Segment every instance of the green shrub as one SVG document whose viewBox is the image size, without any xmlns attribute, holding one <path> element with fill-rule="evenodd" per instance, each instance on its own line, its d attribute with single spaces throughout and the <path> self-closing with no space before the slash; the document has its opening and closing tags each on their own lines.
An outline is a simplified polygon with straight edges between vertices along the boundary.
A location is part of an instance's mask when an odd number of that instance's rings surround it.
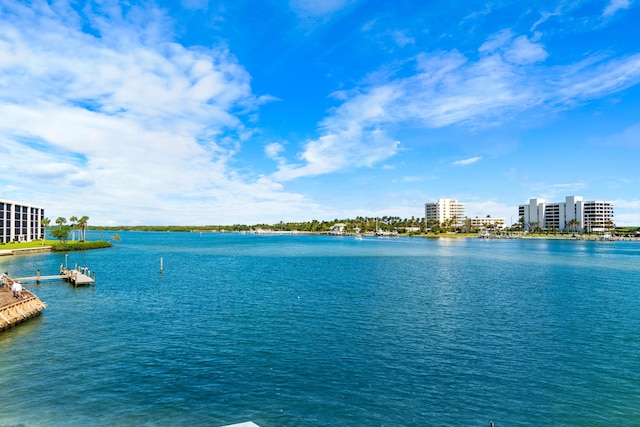
<svg viewBox="0 0 640 427">
<path fill-rule="evenodd" d="M 65 243 L 56 243 L 52 245 L 52 251 L 57 252 L 76 251 L 96 249 L 112 247 L 113 245 L 109 242 L 100 240 L 96 241 L 69 242 Z"/>
</svg>

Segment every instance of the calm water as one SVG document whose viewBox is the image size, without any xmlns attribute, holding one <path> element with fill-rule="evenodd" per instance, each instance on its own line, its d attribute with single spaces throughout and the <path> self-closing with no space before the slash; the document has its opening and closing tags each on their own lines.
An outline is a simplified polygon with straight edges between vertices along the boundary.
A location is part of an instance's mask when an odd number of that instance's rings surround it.
<svg viewBox="0 0 640 427">
<path fill-rule="evenodd" d="M 0 426 L 215 426 L 251 420 L 262 426 L 488 426 L 492 420 L 496 426 L 640 426 L 640 242 L 432 240 L 416 238 L 358 240 L 340 237 L 178 233 L 120 233 L 123 241 L 111 249 L 69 254 L 68 264 L 87 266 L 96 272 L 96 287 L 75 289 L 62 281 L 27 286 L 49 305 L 41 316 L 0 335 Z M 65 254 L 0 257 L 0 268 L 15 276 L 56 273 Z M 162 256 L 165 272 L 158 272 Z"/>
</svg>

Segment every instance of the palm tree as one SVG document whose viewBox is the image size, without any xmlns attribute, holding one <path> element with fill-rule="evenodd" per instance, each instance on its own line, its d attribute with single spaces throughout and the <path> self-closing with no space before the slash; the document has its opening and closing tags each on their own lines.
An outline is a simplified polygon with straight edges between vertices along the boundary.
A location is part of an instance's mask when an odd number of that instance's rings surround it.
<svg viewBox="0 0 640 427">
<path fill-rule="evenodd" d="M 72 241 L 75 241 L 75 232 L 78 219 L 76 216 L 73 216 L 69 218 L 70 224 L 71 222 L 72 232 Z"/>
<path fill-rule="evenodd" d="M 88 216 L 83 216 L 79 219 L 78 220 L 78 224 L 81 228 L 82 232 L 82 241 L 85 241 L 86 239 L 86 235 L 87 225 L 89 218 Z"/>
<path fill-rule="evenodd" d="M 50 223 L 50 219 L 45 217 L 41 219 L 41 224 L 43 227 L 42 246 L 44 246 L 46 235 L 46 231 L 47 227 Z"/>
<path fill-rule="evenodd" d="M 469 233 L 471 231 L 472 227 L 471 225 L 472 221 L 470 218 L 466 217 L 465 216 L 464 227 L 464 231 L 465 233 Z"/>
<path fill-rule="evenodd" d="M 457 216 L 453 215 L 452 215 L 447 222 L 447 228 L 449 232 L 454 231 L 457 227 L 457 220 L 458 220 Z"/>
<path fill-rule="evenodd" d="M 68 237 L 68 229 L 69 227 L 64 225 L 68 222 L 67 221 L 66 218 L 62 217 L 58 217 L 55 222 L 58 224 L 58 228 L 56 229 L 52 232 L 52 236 L 55 237 L 61 242 L 64 240 L 66 244 L 66 240 Z"/>
<path fill-rule="evenodd" d="M 580 224 L 580 222 L 576 219 L 571 219 L 571 220 L 567 222 L 567 224 L 572 231 L 575 232 Z"/>
</svg>

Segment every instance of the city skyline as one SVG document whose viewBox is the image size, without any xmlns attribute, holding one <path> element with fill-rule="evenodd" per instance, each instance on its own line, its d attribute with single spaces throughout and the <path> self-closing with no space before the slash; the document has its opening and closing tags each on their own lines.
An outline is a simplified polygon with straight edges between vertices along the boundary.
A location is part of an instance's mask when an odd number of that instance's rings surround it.
<svg viewBox="0 0 640 427">
<path fill-rule="evenodd" d="M 640 225 L 640 197 L 636 165 L 640 149 L 640 31 L 640 7 L 632 0 L 577 1 L 568 3 L 537 1 L 524 6 L 501 1 L 469 2 L 397 2 L 390 4 L 355 0 L 236 2 L 198 0 L 107 2 L 78 2 L 2 1 L 0 14 L 0 198 L 44 207 L 49 218 L 81 214 L 100 225 L 162 225 L 249 224 L 380 216 L 423 217 L 425 203 L 448 197 L 465 203 L 467 217 L 502 216 L 509 224 L 517 221 L 518 206 L 533 198 L 554 200 L 581 193 L 587 200 L 608 200 L 615 205 L 615 225 Z"/>
</svg>

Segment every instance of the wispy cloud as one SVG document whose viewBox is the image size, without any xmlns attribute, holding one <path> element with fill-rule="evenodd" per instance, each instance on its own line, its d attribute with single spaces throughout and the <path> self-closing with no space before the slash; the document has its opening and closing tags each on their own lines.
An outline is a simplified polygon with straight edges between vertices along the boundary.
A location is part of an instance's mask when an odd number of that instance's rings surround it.
<svg viewBox="0 0 640 427">
<path fill-rule="evenodd" d="M 483 158 L 480 156 L 475 156 L 477 157 L 473 157 L 465 159 L 452 162 L 452 165 L 457 166 L 465 166 L 470 165 L 477 162 Z"/>
<path fill-rule="evenodd" d="M 303 17 L 323 17 L 334 13 L 352 4 L 356 0 L 290 0 L 289 3 L 291 8 L 297 13 Z"/>
<path fill-rule="evenodd" d="M 181 5 L 186 8 L 192 10 L 206 10 L 208 6 L 208 0 L 181 0 Z"/>
<path fill-rule="evenodd" d="M 639 226 L 640 224 L 640 200 L 618 199 L 613 200 L 615 217 L 614 218 L 614 222 L 619 225 L 624 225 Z"/>
<path fill-rule="evenodd" d="M 265 154 L 268 158 L 280 161 L 282 161 L 281 153 L 284 152 L 285 149 L 283 145 L 279 143 L 269 143 L 265 148 Z"/>
<path fill-rule="evenodd" d="M 578 104 L 617 92 L 640 82 L 640 54 L 617 58 L 599 55 L 588 58 L 577 63 L 544 65 L 549 55 L 543 44 L 523 35 L 515 35 L 509 29 L 488 37 L 479 47 L 477 57 L 467 56 L 455 50 L 440 52 L 426 52 L 415 57 L 413 73 L 401 77 L 391 73 L 375 73 L 360 87 L 340 92 L 336 98 L 344 101 L 322 121 L 320 129 L 327 132 L 320 139 L 308 142 L 299 156 L 302 163 L 295 165 L 281 165 L 281 169 L 273 176 L 276 181 L 331 172 L 353 166 L 372 165 L 396 154 L 397 141 L 387 134 L 402 124 L 431 128 L 459 125 L 475 127 L 493 126 L 512 119 L 517 114 L 535 108 L 544 108 L 554 110 L 571 108 Z"/>
<path fill-rule="evenodd" d="M 640 53 L 620 58 L 608 58 L 602 55 L 590 57 L 578 63 L 559 67 L 554 67 L 550 70 L 548 76 L 550 87 L 554 91 L 549 91 L 545 100 L 568 106 L 574 105 L 577 103 L 607 95 L 627 88 L 640 82 Z"/>
<path fill-rule="evenodd" d="M 408 36 L 406 31 L 396 30 L 390 33 L 391 36 L 399 47 L 404 47 L 408 45 L 413 44 L 415 43 L 415 39 L 409 35 Z"/>
<path fill-rule="evenodd" d="M 613 202 L 615 207 L 630 209 L 634 209 L 640 211 L 640 200 L 634 200 L 618 199 Z"/>
<path fill-rule="evenodd" d="M 612 148 L 620 147 L 634 149 L 640 149 L 640 122 L 628 127 L 621 132 L 610 136 L 606 138 L 596 140 L 597 144 Z"/>
<path fill-rule="evenodd" d="M 574 195 L 581 195 L 582 191 L 587 188 L 587 184 L 581 180 L 576 182 L 550 184 L 545 182 L 534 183 L 527 186 L 532 192 L 531 197 L 544 199 L 550 202 L 554 202 L 563 201 L 565 196 Z"/>
<path fill-rule="evenodd" d="M 415 176 L 404 176 L 399 179 L 395 180 L 392 182 L 409 183 L 422 182 L 428 179 L 433 179 L 433 177 Z"/>
<path fill-rule="evenodd" d="M 309 141 L 304 145 L 303 150 L 297 157 L 302 163 L 294 164 L 281 164 L 278 171 L 271 175 L 275 181 L 287 181 L 306 176 L 315 176 L 343 170 L 348 167 L 371 167 L 375 164 L 394 155 L 400 143 L 389 138 L 384 132 L 374 129 L 363 129 L 355 124 L 341 128 L 337 124 L 324 135 L 318 139 Z"/>
<path fill-rule="evenodd" d="M 603 17 L 609 17 L 615 14 L 618 10 L 625 9 L 629 8 L 631 4 L 631 0 L 611 0 L 608 4 L 603 11 Z"/>
</svg>

